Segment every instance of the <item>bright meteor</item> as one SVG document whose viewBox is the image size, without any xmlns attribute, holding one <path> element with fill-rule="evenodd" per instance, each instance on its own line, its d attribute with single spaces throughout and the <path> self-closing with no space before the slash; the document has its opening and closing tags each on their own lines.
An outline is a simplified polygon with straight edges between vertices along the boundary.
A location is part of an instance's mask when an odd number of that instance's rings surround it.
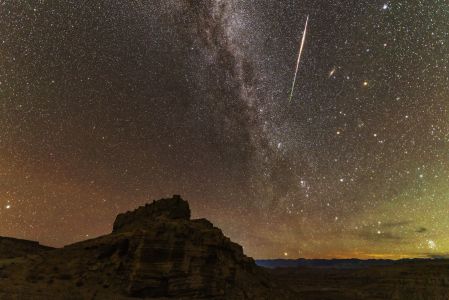
<svg viewBox="0 0 449 300">
<path fill-rule="evenodd" d="M 305 42 L 307 32 L 307 28 L 309 19 L 309 16 L 307 16 L 305 27 L 302 38 L 297 61 L 296 68 L 294 76 L 293 82 L 289 99 L 289 101 L 291 101 L 293 96 L 295 86 L 300 63 L 303 50 Z"/>
</svg>

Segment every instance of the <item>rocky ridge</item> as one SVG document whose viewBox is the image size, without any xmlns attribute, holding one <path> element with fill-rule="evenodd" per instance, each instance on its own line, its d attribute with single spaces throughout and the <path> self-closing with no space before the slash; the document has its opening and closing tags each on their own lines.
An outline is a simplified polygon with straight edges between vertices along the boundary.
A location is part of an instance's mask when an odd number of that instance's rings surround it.
<svg viewBox="0 0 449 300">
<path fill-rule="evenodd" d="M 0 259 L 8 259 L 20 256 L 23 256 L 31 254 L 36 254 L 45 251 L 47 251 L 54 248 L 41 245 L 38 242 L 19 239 L 6 237 L 0 237 Z"/>
</svg>

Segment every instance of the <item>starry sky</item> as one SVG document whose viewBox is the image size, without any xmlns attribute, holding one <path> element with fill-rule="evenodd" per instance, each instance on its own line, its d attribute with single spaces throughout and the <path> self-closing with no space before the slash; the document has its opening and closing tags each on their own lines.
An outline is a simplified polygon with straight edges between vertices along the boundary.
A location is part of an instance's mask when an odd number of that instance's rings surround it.
<svg viewBox="0 0 449 300">
<path fill-rule="evenodd" d="M 233 0 L 174 0 L 86 1 L 4 0 L 0 2 L 0 235 L 36 240 L 48 245 L 59 246 L 109 233 L 116 214 L 163 197 L 180 194 L 189 201 L 194 217 L 206 217 L 244 248 L 245 253 L 256 258 L 354 258 L 440 257 L 449 254 L 449 26 L 448 1 L 436 0 L 249 1 Z M 306 17 L 309 24 L 293 98 L 288 100 Z"/>
</svg>

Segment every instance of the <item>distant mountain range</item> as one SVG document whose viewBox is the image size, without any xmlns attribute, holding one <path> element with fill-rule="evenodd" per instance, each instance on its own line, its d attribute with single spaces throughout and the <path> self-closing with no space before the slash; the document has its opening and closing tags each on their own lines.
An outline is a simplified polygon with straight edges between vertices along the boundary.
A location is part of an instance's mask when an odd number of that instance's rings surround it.
<svg viewBox="0 0 449 300">
<path fill-rule="evenodd" d="M 303 267 L 326 268 L 347 269 L 351 269 L 364 268 L 372 266 L 386 266 L 403 263 L 415 261 L 424 261 L 430 259 L 405 259 L 397 260 L 375 259 L 362 260 L 360 259 L 304 259 L 268 259 L 256 260 L 256 264 L 262 267 L 269 268 L 292 268 Z"/>
</svg>

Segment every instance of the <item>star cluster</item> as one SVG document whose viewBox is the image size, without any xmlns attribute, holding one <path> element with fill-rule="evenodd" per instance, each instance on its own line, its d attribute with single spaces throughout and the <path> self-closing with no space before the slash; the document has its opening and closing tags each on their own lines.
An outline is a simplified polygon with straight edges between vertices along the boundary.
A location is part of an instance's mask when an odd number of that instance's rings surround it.
<svg viewBox="0 0 449 300">
<path fill-rule="evenodd" d="M 235 241 L 243 245 L 246 253 L 257 258 L 290 257 L 354 257 L 365 258 L 440 257 L 448 254 L 449 170 L 449 38 L 447 28 L 449 9 L 445 1 L 301 1 L 173 0 L 139 1 L 51 2 L 35 1 L 0 1 L 0 235 L 38 240 L 45 244 L 59 246 L 110 232 L 115 214 L 168 195 L 180 194 L 190 202 L 194 217 L 207 217 Z M 293 100 L 288 99 L 302 31 L 307 15 L 310 21 Z"/>
</svg>

